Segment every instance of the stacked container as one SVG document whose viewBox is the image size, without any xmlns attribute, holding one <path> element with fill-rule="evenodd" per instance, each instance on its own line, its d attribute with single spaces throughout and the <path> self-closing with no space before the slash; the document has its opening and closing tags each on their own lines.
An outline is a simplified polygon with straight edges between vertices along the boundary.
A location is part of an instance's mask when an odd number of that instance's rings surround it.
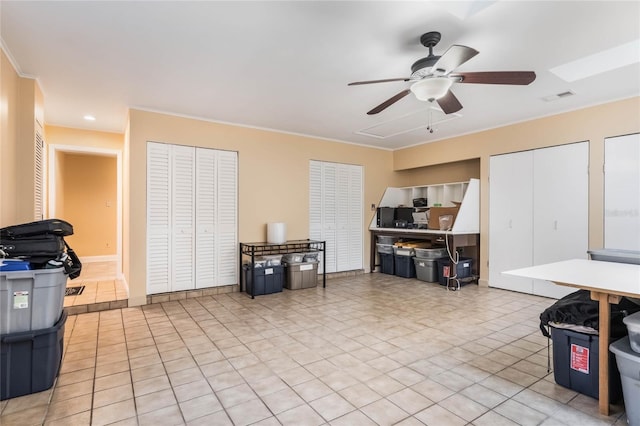
<svg viewBox="0 0 640 426">
<path fill-rule="evenodd" d="M 388 236 L 377 236 L 377 250 L 380 261 L 380 272 L 391 275 L 395 275 L 395 268 L 394 253 L 393 248 L 394 243 L 398 241 L 398 237 Z"/>
<path fill-rule="evenodd" d="M 626 413 L 629 425 L 634 426 L 640 426 L 640 406 L 637 401 L 640 401 L 640 311 L 624 318 L 624 322 L 627 327 L 628 332 L 628 336 L 615 342 L 610 345 L 610 350 L 615 354 L 621 381 Z"/>
<path fill-rule="evenodd" d="M 285 282 L 284 284 L 286 289 L 293 290 L 317 287 L 318 253 L 314 252 L 312 253 L 292 253 L 283 255 L 283 262 L 286 268 Z"/>
<path fill-rule="evenodd" d="M 446 248 L 416 248 L 415 251 L 416 257 L 413 258 L 417 279 L 426 282 L 438 282 L 439 278 L 438 269 L 438 259 L 447 255 Z"/>
<path fill-rule="evenodd" d="M 0 272 L 0 400 L 16 397 L 42 391 L 51 388 L 58 373 L 62 358 L 64 330 L 66 315 L 63 310 L 64 297 L 67 279 L 64 268 L 8 271 Z"/>
</svg>

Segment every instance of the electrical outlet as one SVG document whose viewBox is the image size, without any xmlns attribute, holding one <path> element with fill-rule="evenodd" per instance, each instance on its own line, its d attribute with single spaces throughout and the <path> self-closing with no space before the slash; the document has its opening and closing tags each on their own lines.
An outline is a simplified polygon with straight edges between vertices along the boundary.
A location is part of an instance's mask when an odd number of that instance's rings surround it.
<svg viewBox="0 0 640 426">
<path fill-rule="evenodd" d="M 375 211 L 376 209 L 376 205 L 372 203 L 371 206 L 371 211 Z"/>
</svg>

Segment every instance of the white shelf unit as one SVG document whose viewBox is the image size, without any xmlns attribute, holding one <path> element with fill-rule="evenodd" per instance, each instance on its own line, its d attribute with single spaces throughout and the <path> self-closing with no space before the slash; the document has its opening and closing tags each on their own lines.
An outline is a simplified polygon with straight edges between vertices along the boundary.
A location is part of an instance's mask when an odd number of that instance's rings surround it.
<svg viewBox="0 0 640 426">
<path fill-rule="evenodd" d="M 378 205 L 380 207 L 412 207 L 414 198 L 427 198 L 427 207 L 433 207 L 437 204 L 443 207 L 455 207 L 454 202 L 461 203 L 456 220 L 451 231 L 458 231 L 479 232 L 479 212 L 480 188 L 478 179 L 470 179 L 470 181 L 406 187 L 388 187 Z M 377 211 L 370 225 L 370 229 L 377 229 Z"/>
</svg>

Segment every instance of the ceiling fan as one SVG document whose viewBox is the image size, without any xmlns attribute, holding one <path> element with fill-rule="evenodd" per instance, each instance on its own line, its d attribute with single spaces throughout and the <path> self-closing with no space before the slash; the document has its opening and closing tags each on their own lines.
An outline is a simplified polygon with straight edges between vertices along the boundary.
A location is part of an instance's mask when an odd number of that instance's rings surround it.
<svg viewBox="0 0 640 426">
<path fill-rule="evenodd" d="M 450 89 L 453 83 L 499 84 L 510 85 L 527 85 L 534 81 L 536 77 L 535 73 L 531 71 L 454 72 L 455 69 L 478 54 L 477 50 L 466 46 L 458 45 L 453 45 L 441 56 L 433 55 L 433 47 L 437 45 L 441 38 L 441 33 L 433 31 L 423 34 L 420 39 L 421 44 L 429 49 L 429 55 L 415 62 L 411 68 L 412 74 L 407 78 L 395 78 L 378 80 L 351 82 L 348 86 L 398 81 L 410 81 L 414 82 L 409 89 L 403 90 L 366 113 L 370 115 L 379 113 L 406 96 L 412 92 L 419 100 L 432 102 L 436 101 L 445 114 L 453 113 L 462 109 L 462 105 Z"/>
</svg>

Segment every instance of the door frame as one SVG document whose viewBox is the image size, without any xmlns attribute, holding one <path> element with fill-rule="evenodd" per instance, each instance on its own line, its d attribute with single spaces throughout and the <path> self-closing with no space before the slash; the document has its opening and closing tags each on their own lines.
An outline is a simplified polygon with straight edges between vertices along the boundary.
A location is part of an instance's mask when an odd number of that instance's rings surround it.
<svg viewBox="0 0 640 426">
<path fill-rule="evenodd" d="M 67 153 L 93 155 L 112 157 L 116 157 L 116 174 L 117 178 L 116 187 L 116 214 L 117 218 L 116 239 L 116 267 L 117 275 L 118 280 L 123 278 L 122 267 L 122 236 L 123 222 L 122 213 L 123 195 L 122 191 L 123 183 L 122 150 L 94 147 L 79 146 L 55 144 L 50 144 L 48 151 L 48 174 L 47 197 L 48 204 L 47 215 L 51 218 L 56 217 L 56 188 L 57 184 L 56 179 L 57 165 L 55 159 L 58 152 Z"/>
</svg>

